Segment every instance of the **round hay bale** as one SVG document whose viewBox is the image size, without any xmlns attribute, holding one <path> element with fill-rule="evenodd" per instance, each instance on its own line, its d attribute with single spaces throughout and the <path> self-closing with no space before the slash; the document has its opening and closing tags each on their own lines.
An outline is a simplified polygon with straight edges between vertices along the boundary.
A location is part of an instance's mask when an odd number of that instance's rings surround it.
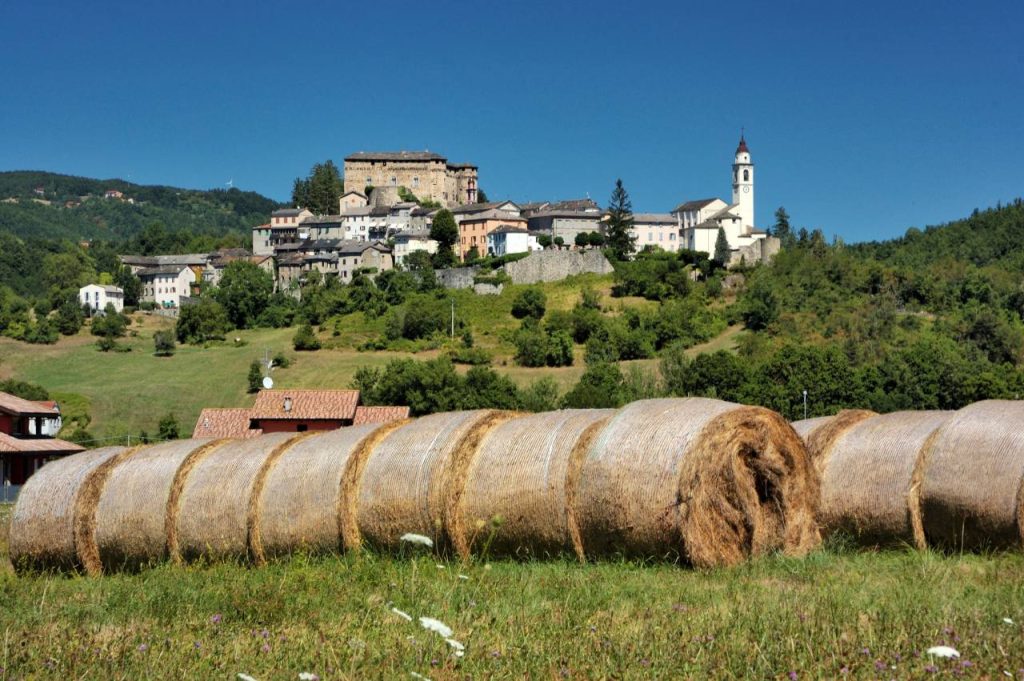
<svg viewBox="0 0 1024 681">
<path fill-rule="evenodd" d="M 514 415 L 489 409 L 428 415 L 395 429 L 375 446 L 366 464 L 358 490 L 357 523 L 362 539 L 378 549 L 398 550 L 402 534 L 413 533 L 430 537 L 437 548 L 453 548 L 449 523 L 453 521 L 465 472 L 480 440 L 494 426 Z"/>
<path fill-rule="evenodd" d="M 850 428 L 862 421 L 876 415 L 876 412 L 865 410 L 843 410 L 832 416 L 818 417 L 790 424 L 806 444 L 808 454 L 813 462 L 816 474 L 820 477 L 830 448 L 836 439 Z"/>
<path fill-rule="evenodd" d="M 819 518 L 823 533 L 830 534 L 840 529 L 849 532 L 861 545 L 913 545 L 920 549 L 925 547 L 918 488 L 921 458 L 934 434 L 952 416 L 953 412 L 932 411 L 912 412 L 907 411 L 873 416 L 848 427 L 828 444 L 826 456 L 822 457 L 821 498 Z"/>
<path fill-rule="evenodd" d="M 173 500 L 170 522 L 173 528 L 168 544 L 174 560 L 194 561 L 199 559 L 220 560 L 241 560 L 250 556 L 249 534 L 251 502 L 269 464 L 285 452 L 292 443 L 306 434 L 272 433 L 249 439 L 227 441 L 198 460 L 181 482 L 180 496 Z"/>
<path fill-rule="evenodd" d="M 83 561 L 79 551 L 79 546 L 88 528 L 84 526 L 91 515 L 89 492 L 94 492 L 118 457 L 132 450 L 124 447 L 107 447 L 83 452 L 48 463 L 30 477 L 21 490 L 10 521 L 9 538 L 9 553 L 12 564 L 19 572 L 51 570 L 79 571 L 91 569 Z M 98 566 L 93 562 L 91 568 L 98 571 Z"/>
<path fill-rule="evenodd" d="M 469 548 L 486 547 L 488 551 L 499 554 L 541 556 L 570 552 L 583 556 L 574 515 L 570 515 L 570 498 L 577 484 L 583 454 L 614 410 L 566 410 L 519 417 L 496 426 L 483 442 L 467 473 L 461 512 L 463 529 L 470 534 L 462 539 Z"/>
<path fill-rule="evenodd" d="M 111 472 L 96 508 L 96 546 L 104 570 L 132 570 L 168 559 L 168 507 L 174 485 L 183 466 L 195 461 L 225 440 L 192 439 L 170 441 L 142 448 Z"/>
<path fill-rule="evenodd" d="M 257 561 L 301 551 L 313 553 L 329 553 L 357 547 L 359 543 L 358 529 L 355 525 L 355 494 L 362 470 L 374 445 L 390 432 L 406 422 L 401 421 L 385 424 L 368 424 L 344 428 L 315 435 L 293 445 L 268 473 L 259 499 L 258 520 L 254 525 L 253 542 L 254 555 Z"/>
<path fill-rule="evenodd" d="M 1024 539 L 1024 499 L 1021 494 L 1024 477 L 1024 402 L 991 400 L 975 403 L 957 411 L 936 434 L 925 457 L 921 479 L 921 500 L 925 533 L 930 545 L 953 549 L 1020 548 Z"/>
<path fill-rule="evenodd" d="M 592 445 L 582 465 L 576 511 L 583 543 L 588 555 L 619 553 L 643 557 L 682 558 L 693 566 L 706 567 L 735 564 L 751 556 L 778 550 L 800 556 L 818 543 L 815 513 L 818 496 L 817 481 L 802 442 L 782 416 L 763 408 L 742 406 L 705 398 L 647 400 L 629 404 L 613 416 Z"/>
</svg>

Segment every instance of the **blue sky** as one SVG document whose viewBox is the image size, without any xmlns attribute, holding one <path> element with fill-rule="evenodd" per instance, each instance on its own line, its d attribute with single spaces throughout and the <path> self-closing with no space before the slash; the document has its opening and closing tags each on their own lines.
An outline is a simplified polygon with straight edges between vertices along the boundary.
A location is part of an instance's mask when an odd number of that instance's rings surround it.
<svg viewBox="0 0 1024 681">
<path fill-rule="evenodd" d="M 937 224 L 1024 194 L 1024 43 L 1022 2 L 721 2 L 715 3 L 527 2 L 305 3 L 299 8 L 260 2 L 91 3 L 7 2 L 0 4 L 0 170 L 33 169 L 199 188 L 234 185 L 287 201 L 293 180 L 316 162 L 362 150 L 428 149 L 480 165 L 480 184 L 492 199 L 536 200 L 591 196 L 604 206 L 618 176 L 623 179 L 636 211 L 668 211 L 685 199 L 730 195 L 730 162 L 743 126 L 757 170 L 757 222 L 770 225 L 774 209 L 784 204 L 797 226 L 818 227 L 851 241 L 899 236 L 909 227 Z"/>
</svg>

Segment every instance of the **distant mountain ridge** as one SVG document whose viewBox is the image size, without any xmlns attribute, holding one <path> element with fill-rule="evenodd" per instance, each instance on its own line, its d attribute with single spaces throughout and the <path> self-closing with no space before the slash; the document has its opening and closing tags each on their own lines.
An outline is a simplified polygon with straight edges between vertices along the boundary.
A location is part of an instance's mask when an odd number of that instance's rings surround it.
<svg viewBox="0 0 1024 681">
<path fill-rule="evenodd" d="M 159 224 L 171 232 L 186 229 L 198 234 L 222 235 L 233 232 L 248 237 L 252 226 L 269 221 L 270 213 L 281 206 L 278 202 L 251 191 L 243 191 L 236 188 L 204 190 L 186 189 L 161 185 L 141 185 L 118 179 L 97 179 L 40 171 L 0 171 L 0 230 L 25 238 L 127 240 L 137 235 L 148 226 Z"/>
</svg>

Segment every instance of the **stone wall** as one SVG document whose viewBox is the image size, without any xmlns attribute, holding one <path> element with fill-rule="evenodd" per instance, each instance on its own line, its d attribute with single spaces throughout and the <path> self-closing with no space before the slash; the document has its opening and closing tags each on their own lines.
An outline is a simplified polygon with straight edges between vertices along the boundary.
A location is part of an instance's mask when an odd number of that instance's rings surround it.
<svg viewBox="0 0 1024 681">
<path fill-rule="evenodd" d="M 781 243 L 779 239 L 775 237 L 768 237 L 758 240 L 748 246 L 744 246 L 732 252 L 729 263 L 730 266 L 738 265 L 743 262 L 748 265 L 752 265 L 758 263 L 768 264 L 773 260 L 776 254 L 780 251 Z"/>
<path fill-rule="evenodd" d="M 435 275 L 439 284 L 445 288 L 454 289 L 464 289 L 473 288 L 474 284 L 474 278 L 480 268 L 474 267 L 463 267 L 461 268 L 456 268 L 435 270 Z"/>
<path fill-rule="evenodd" d="M 607 274 L 613 272 L 613 267 L 601 251 L 596 250 L 572 251 L 547 250 L 533 253 L 526 258 L 506 264 L 503 268 L 515 284 L 529 284 L 543 282 L 558 281 L 570 276 L 586 273 Z"/>
</svg>

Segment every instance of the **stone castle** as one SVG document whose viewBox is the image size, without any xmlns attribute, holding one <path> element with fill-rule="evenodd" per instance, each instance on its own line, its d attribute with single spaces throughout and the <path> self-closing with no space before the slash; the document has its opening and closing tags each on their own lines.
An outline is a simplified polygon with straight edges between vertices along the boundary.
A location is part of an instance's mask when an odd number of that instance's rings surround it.
<svg viewBox="0 0 1024 681">
<path fill-rule="evenodd" d="M 358 152 L 344 158 L 344 191 L 366 193 L 367 187 L 380 188 L 392 188 L 395 193 L 399 187 L 403 187 L 421 200 L 435 201 L 445 208 L 477 203 L 478 187 L 478 167 L 468 163 L 449 163 L 445 157 L 431 152 L 398 151 L 394 152 Z"/>
</svg>

